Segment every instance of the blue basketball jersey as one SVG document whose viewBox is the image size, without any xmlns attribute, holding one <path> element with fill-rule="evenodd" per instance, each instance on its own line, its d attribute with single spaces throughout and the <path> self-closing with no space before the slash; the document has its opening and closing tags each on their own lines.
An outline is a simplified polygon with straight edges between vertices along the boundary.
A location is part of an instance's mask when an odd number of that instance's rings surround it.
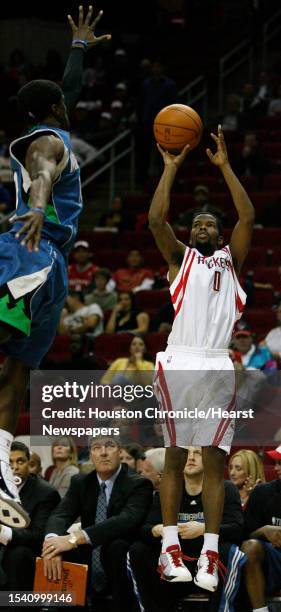
<svg viewBox="0 0 281 612">
<path fill-rule="evenodd" d="M 60 138 L 64 145 L 64 153 L 62 161 L 58 164 L 57 171 L 50 198 L 45 211 L 45 218 L 41 237 L 53 241 L 65 255 L 71 250 L 77 232 L 78 218 L 82 208 L 80 173 L 79 167 L 71 146 L 69 133 L 61 129 L 44 125 L 37 125 L 25 135 L 12 142 L 10 146 L 11 163 L 14 176 L 16 191 L 16 214 L 22 215 L 28 212 L 30 208 L 30 191 L 31 179 L 24 165 L 26 151 L 31 142 L 41 136 L 54 135 Z M 21 227 L 21 223 L 15 223 L 11 231 L 15 233 Z"/>
</svg>

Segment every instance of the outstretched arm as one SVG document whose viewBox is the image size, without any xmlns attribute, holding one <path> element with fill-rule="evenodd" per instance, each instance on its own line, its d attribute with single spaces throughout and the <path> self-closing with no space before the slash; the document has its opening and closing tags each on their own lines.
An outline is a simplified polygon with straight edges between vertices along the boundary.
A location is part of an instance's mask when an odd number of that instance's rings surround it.
<svg viewBox="0 0 281 612">
<path fill-rule="evenodd" d="M 164 150 L 157 144 L 158 149 L 163 158 L 164 164 L 164 170 L 161 178 L 152 200 L 148 216 L 149 224 L 157 245 L 160 251 L 170 267 L 174 266 L 177 270 L 180 266 L 186 247 L 182 243 L 178 241 L 172 229 L 167 220 L 170 204 L 170 196 L 173 183 L 178 169 L 183 162 L 189 149 L 189 144 L 184 148 L 180 154 L 176 156 Z"/>
<path fill-rule="evenodd" d="M 72 47 L 65 69 L 63 77 L 62 88 L 64 93 L 66 106 L 68 113 L 72 112 L 79 98 L 82 86 L 82 75 L 84 64 L 84 58 L 85 52 L 98 44 L 111 39 L 111 35 L 107 34 L 99 37 L 95 37 L 95 29 L 102 16 L 103 12 L 101 10 L 96 18 L 92 23 L 93 8 L 90 4 L 88 12 L 84 20 L 84 13 L 83 6 L 79 6 L 79 13 L 78 22 L 77 26 L 69 14 L 68 19 L 72 32 Z"/>
<path fill-rule="evenodd" d="M 211 136 L 217 145 L 217 151 L 213 154 L 209 148 L 206 152 L 211 162 L 215 165 L 219 167 L 229 189 L 238 214 L 239 219 L 231 235 L 230 246 L 236 273 L 239 274 L 250 247 L 251 239 L 255 217 L 255 213 L 254 208 L 245 190 L 232 169 L 229 162 L 222 128 L 219 124 L 218 129 L 218 135 L 211 133 Z"/>
<path fill-rule="evenodd" d="M 52 135 L 50 136 L 42 136 L 31 143 L 28 148 L 25 161 L 25 167 L 28 172 L 31 179 L 30 192 L 30 212 L 20 216 L 15 215 L 9 220 L 13 223 L 20 221 L 24 224 L 17 233 L 15 237 L 21 239 L 21 244 L 26 245 L 29 251 L 38 250 L 44 219 L 44 213 L 50 197 L 53 183 L 55 179 L 57 166 L 63 157 L 64 151 L 64 147 L 61 140 Z M 23 234 L 27 234 L 22 238 Z"/>
</svg>

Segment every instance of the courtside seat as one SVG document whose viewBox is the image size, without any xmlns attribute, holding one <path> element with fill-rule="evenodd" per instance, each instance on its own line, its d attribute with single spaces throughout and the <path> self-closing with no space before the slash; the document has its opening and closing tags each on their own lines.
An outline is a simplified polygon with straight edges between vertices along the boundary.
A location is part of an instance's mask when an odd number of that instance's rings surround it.
<svg viewBox="0 0 281 612">
<path fill-rule="evenodd" d="M 259 265 L 265 266 L 267 263 L 267 249 L 262 246 L 258 247 L 251 247 L 249 252 L 247 256 L 246 263 L 245 265 L 248 267 L 255 267 Z"/>
</svg>

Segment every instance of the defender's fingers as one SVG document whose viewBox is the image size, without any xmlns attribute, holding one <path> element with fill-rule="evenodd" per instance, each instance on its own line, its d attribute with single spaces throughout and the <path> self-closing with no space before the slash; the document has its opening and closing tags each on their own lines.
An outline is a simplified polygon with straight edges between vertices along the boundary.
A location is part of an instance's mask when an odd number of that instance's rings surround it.
<svg viewBox="0 0 281 612">
<path fill-rule="evenodd" d="M 88 12 L 85 19 L 85 25 L 89 25 L 92 17 L 93 10 L 93 6 L 91 5 L 89 5 L 88 10 Z"/>
<path fill-rule="evenodd" d="M 213 133 L 210 134 L 213 140 L 218 144 L 219 142 L 219 137 L 217 136 Z"/>
<path fill-rule="evenodd" d="M 210 149 L 206 149 L 206 153 L 210 160 L 212 161 L 214 156 L 213 155 Z"/>
<path fill-rule="evenodd" d="M 71 15 L 68 15 L 67 18 L 71 28 L 74 33 L 77 29 L 77 27 L 74 21 L 73 20 Z"/>
<path fill-rule="evenodd" d="M 100 20 L 103 14 L 103 12 L 104 11 L 100 10 L 97 16 L 94 20 L 90 27 L 93 32 L 96 26 Z"/>
<path fill-rule="evenodd" d="M 84 14 L 83 7 L 81 4 L 79 7 L 79 13 L 78 22 L 79 26 L 82 26 L 84 21 Z"/>
</svg>

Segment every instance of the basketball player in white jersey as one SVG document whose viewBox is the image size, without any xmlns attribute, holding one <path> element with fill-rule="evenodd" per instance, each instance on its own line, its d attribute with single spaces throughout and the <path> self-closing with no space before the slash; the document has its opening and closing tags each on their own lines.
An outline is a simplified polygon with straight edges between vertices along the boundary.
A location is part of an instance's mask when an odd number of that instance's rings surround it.
<svg viewBox="0 0 281 612">
<path fill-rule="evenodd" d="M 221 126 L 218 126 L 218 135 L 210 134 L 218 147 L 214 154 L 207 148 L 207 154 L 212 164 L 218 166 L 227 185 L 238 214 L 238 221 L 232 233 L 229 246 L 224 247 L 220 222 L 213 214 L 197 213 L 193 219 L 189 247 L 179 242 L 167 221 L 170 203 L 170 193 L 177 171 L 189 151 L 189 145 L 177 156 L 164 151 L 157 145 L 165 164 L 163 173 L 153 198 L 149 213 L 149 224 L 159 249 L 169 265 L 169 277 L 171 297 L 175 312 L 175 316 L 166 351 L 156 355 L 155 392 L 161 408 L 166 410 L 201 409 L 207 417 L 208 408 L 228 410 L 235 408 L 235 384 L 233 366 L 228 354 L 228 348 L 235 322 L 240 318 L 246 298 L 237 278 L 249 248 L 254 220 L 254 209 L 243 187 L 231 169 Z M 163 538 L 159 566 L 163 578 L 170 581 L 192 581 L 192 576 L 184 564 L 178 534 L 177 526 L 182 486 L 182 472 L 186 461 L 187 445 L 199 445 L 203 447 L 204 483 L 202 495 L 205 526 L 204 541 L 194 581 L 199 587 L 212 591 L 217 588 L 219 567 L 218 540 L 224 501 L 224 487 L 223 482 L 225 458 L 230 449 L 234 431 L 234 424 L 231 418 L 213 417 L 197 419 L 195 414 L 193 419 L 177 419 L 167 418 L 163 427 L 166 450 L 165 468 L 161 486 L 161 501 L 163 521 Z"/>
</svg>

